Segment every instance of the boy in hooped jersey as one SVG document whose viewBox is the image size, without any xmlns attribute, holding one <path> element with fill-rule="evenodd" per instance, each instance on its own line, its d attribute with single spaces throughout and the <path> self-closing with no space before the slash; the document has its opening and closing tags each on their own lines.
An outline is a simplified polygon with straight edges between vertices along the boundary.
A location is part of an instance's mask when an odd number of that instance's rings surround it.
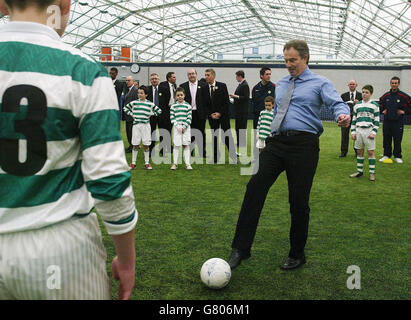
<svg viewBox="0 0 411 320">
<path fill-rule="evenodd" d="M 151 144 L 151 133 L 150 116 L 153 115 L 157 116 L 161 113 L 161 109 L 153 103 L 146 99 L 148 94 L 148 89 L 145 85 L 138 88 L 138 96 L 139 100 L 132 101 L 124 107 L 125 113 L 133 117 L 132 142 L 133 147 L 132 154 L 132 162 L 129 169 L 135 169 L 136 165 L 136 161 L 141 141 L 142 142 L 144 151 L 145 167 L 148 171 L 153 169 L 149 163 L 149 148 Z"/>
<path fill-rule="evenodd" d="M 184 161 L 186 165 L 186 170 L 192 170 L 190 162 L 190 154 L 191 134 L 192 108 L 190 104 L 184 101 L 185 95 L 184 89 L 179 86 L 176 90 L 176 102 L 171 106 L 170 111 L 170 119 L 173 126 L 173 142 L 174 146 L 173 151 L 173 163 L 170 170 L 176 170 L 177 168 L 179 153 L 182 144 L 184 147 Z"/>
<path fill-rule="evenodd" d="M 353 109 L 353 116 L 351 126 L 351 134 L 355 144 L 354 146 L 357 151 L 357 172 L 349 176 L 353 178 L 358 178 L 363 175 L 364 153 L 364 147 L 367 147 L 368 152 L 369 170 L 369 177 L 370 181 L 375 181 L 375 165 L 376 161 L 374 151 L 376 146 L 376 142 L 375 140 L 379 126 L 379 107 L 378 103 L 370 100 L 374 88 L 370 85 L 365 85 L 362 89 L 362 98 L 364 99 L 356 104 Z"/>
<path fill-rule="evenodd" d="M 265 146 L 265 142 L 266 138 L 270 135 L 271 131 L 270 127 L 273 119 L 273 115 L 274 99 L 272 96 L 267 96 L 264 101 L 265 105 L 265 110 L 262 110 L 260 113 L 257 126 L 257 141 L 256 146 L 259 150 L 260 153 Z"/>
<path fill-rule="evenodd" d="M 135 280 L 135 259 L 134 231 L 138 216 L 134 202 L 134 195 L 130 182 L 130 174 L 125 157 L 118 118 L 118 106 L 117 97 L 107 70 L 93 59 L 76 49 L 64 43 L 61 39 L 69 18 L 71 0 L 0 0 L 0 10 L 5 15 L 9 15 L 12 22 L 0 25 L 0 100 L 2 104 L 0 112 L 0 258 L 0 299 L 65 299 L 111 299 L 110 284 L 106 269 L 106 255 L 96 214 L 91 212 L 95 207 L 112 239 L 117 254 L 112 263 L 112 272 L 114 279 L 120 280 L 119 299 L 129 299 Z"/>
</svg>

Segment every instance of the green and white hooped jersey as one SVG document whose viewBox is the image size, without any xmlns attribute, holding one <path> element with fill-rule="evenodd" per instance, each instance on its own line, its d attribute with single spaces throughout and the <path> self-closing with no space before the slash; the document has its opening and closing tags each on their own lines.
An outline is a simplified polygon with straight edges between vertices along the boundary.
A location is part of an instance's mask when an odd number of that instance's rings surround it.
<svg viewBox="0 0 411 320">
<path fill-rule="evenodd" d="M 64 44 L 55 31 L 41 24 L 25 22 L 11 22 L 0 26 L 0 225 L 0 234 L 12 232 L 36 229 L 55 224 L 77 215 L 86 215 L 95 207 L 110 234 L 123 234 L 134 228 L 138 215 L 135 208 L 133 191 L 129 181 L 131 177 L 125 157 L 120 131 L 117 99 L 112 83 L 104 67 L 80 51 Z"/>
<path fill-rule="evenodd" d="M 353 114 L 351 126 L 351 132 L 353 135 L 356 131 L 356 128 L 372 128 L 372 131 L 376 134 L 378 130 L 379 126 L 379 106 L 377 102 L 373 101 L 364 102 L 360 101 L 353 107 Z"/>
<path fill-rule="evenodd" d="M 185 101 L 181 103 L 177 102 L 173 104 L 170 108 L 170 119 L 171 123 L 175 126 L 181 126 L 186 129 L 187 128 L 191 125 L 192 119 L 192 108 L 190 104 Z"/>
<path fill-rule="evenodd" d="M 125 113 L 133 117 L 133 125 L 150 123 L 150 116 L 152 115 L 157 116 L 162 113 L 161 109 L 152 102 L 148 100 L 143 101 L 139 100 L 135 100 L 127 104 L 123 109 Z"/>
<path fill-rule="evenodd" d="M 260 115 L 258 121 L 257 130 L 259 135 L 259 139 L 264 141 L 270 134 L 271 132 L 271 124 L 273 120 L 273 111 L 268 111 L 265 109 L 260 112 Z"/>
</svg>

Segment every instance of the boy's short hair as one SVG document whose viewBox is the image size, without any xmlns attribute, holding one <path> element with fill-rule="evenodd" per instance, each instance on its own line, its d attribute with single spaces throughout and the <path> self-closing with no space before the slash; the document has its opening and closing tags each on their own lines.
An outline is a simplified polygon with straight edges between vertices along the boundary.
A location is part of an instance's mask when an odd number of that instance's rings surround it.
<svg viewBox="0 0 411 320">
<path fill-rule="evenodd" d="M 271 96 L 267 96 L 264 100 L 264 102 L 269 102 L 273 104 L 274 104 L 274 98 Z"/>
<path fill-rule="evenodd" d="M 390 82 L 393 80 L 398 80 L 398 83 L 400 83 L 400 78 L 396 76 L 395 76 L 391 78 Z"/>
<path fill-rule="evenodd" d="M 137 89 L 139 90 L 143 90 L 146 96 L 147 94 L 148 96 L 148 87 L 144 85 L 141 86 Z"/>
<path fill-rule="evenodd" d="M 115 71 L 118 75 L 118 69 L 116 67 L 112 67 L 111 66 L 110 71 Z"/>
<path fill-rule="evenodd" d="M 54 3 L 55 0 L 5 0 L 5 2 L 9 8 L 17 8 L 21 10 L 25 9 L 29 6 L 34 5 L 40 8 L 40 9 L 44 9 L 50 5 Z"/>
<path fill-rule="evenodd" d="M 372 95 L 373 91 L 373 87 L 370 85 L 366 85 L 362 87 L 362 90 L 365 90 L 363 89 L 368 90 Z"/>
<path fill-rule="evenodd" d="M 184 88 L 180 87 L 179 86 L 176 90 L 176 94 L 178 92 L 182 92 L 185 96 L 185 92 Z"/>
</svg>

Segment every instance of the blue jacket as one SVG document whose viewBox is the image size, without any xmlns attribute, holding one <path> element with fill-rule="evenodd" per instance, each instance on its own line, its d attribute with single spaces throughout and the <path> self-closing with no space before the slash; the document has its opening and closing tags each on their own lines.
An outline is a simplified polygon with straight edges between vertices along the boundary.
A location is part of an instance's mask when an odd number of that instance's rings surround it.
<svg viewBox="0 0 411 320">
<path fill-rule="evenodd" d="M 255 113 L 259 115 L 260 112 L 265 109 L 264 99 L 268 96 L 271 96 L 275 98 L 275 84 L 270 81 L 264 86 L 260 81 L 258 84 L 253 87 L 252 91 L 253 113 Z"/>
<path fill-rule="evenodd" d="M 387 114 L 384 116 L 384 120 L 398 120 L 403 119 L 404 116 L 397 113 L 397 110 L 400 109 L 405 111 L 405 113 L 409 113 L 411 108 L 411 97 L 406 93 L 399 90 L 395 92 L 391 90 L 382 95 L 379 102 L 380 107 L 380 111 L 381 115 L 384 110 L 387 110 Z"/>
</svg>

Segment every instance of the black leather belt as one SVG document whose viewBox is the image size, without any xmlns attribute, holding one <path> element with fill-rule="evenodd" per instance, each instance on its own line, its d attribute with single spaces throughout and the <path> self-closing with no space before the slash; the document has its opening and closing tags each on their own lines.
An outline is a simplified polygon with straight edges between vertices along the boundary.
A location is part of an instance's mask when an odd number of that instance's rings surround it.
<svg viewBox="0 0 411 320">
<path fill-rule="evenodd" d="M 284 131 L 278 132 L 272 135 L 273 136 L 292 136 L 304 134 L 313 134 L 305 131 L 289 130 L 288 131 Z"/>
</svg>

